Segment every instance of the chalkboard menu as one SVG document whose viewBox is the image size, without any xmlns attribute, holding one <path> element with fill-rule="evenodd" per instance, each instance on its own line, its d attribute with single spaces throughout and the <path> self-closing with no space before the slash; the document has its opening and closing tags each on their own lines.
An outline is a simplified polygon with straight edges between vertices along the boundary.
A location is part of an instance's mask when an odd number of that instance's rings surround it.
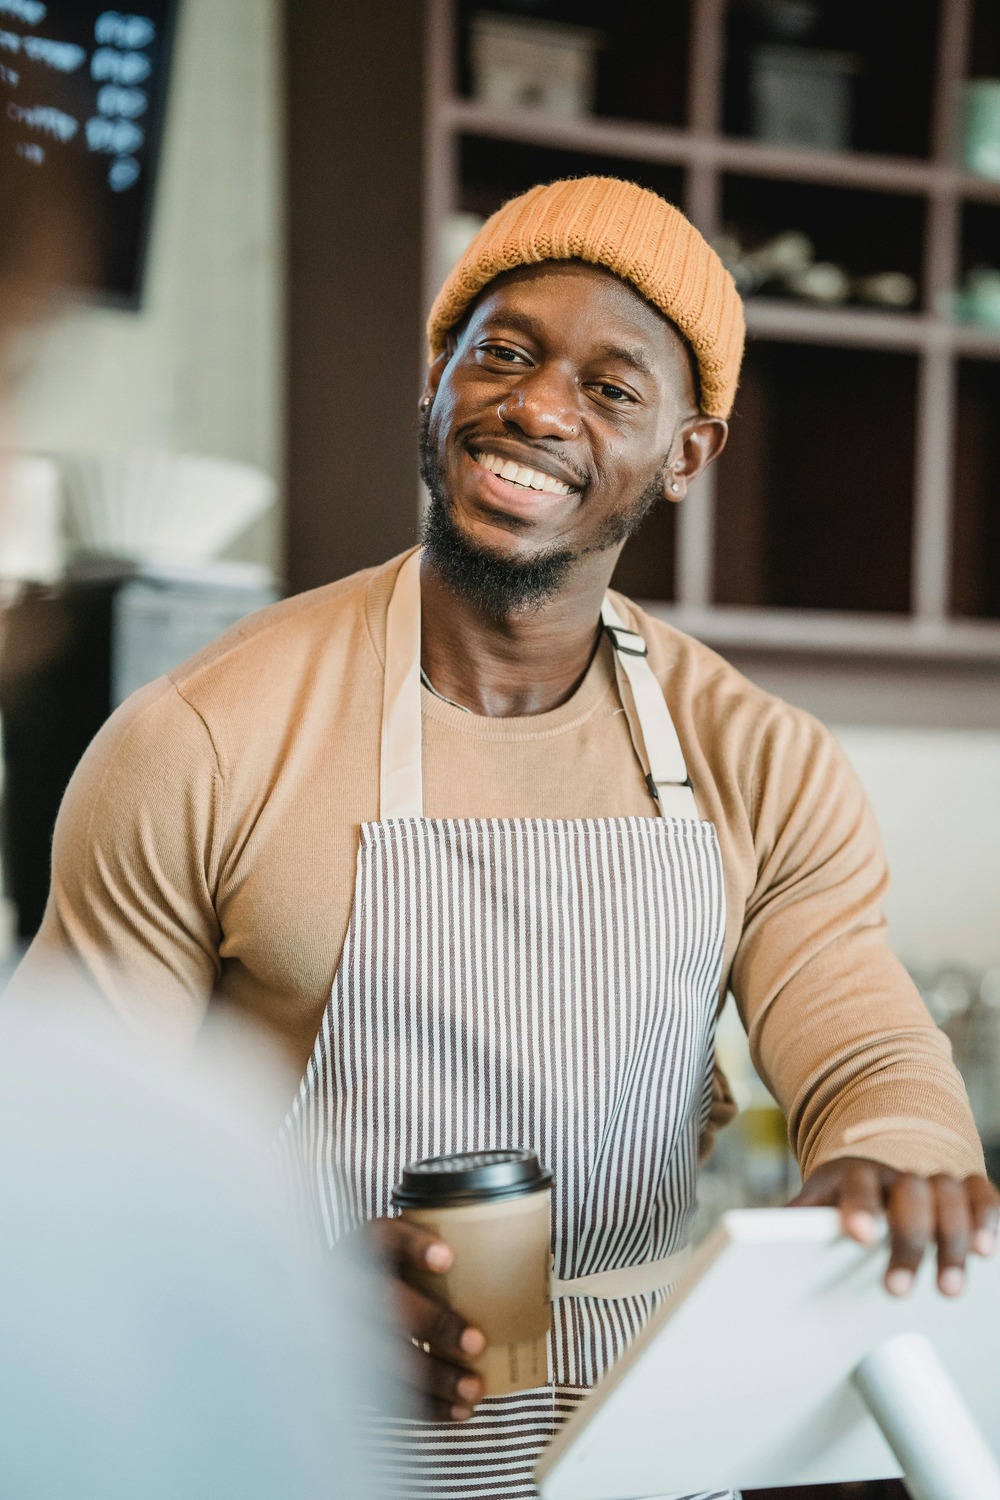
<svg viewBox="0 0 1000 1500">
<path fill-rule="evenodd" d="M 82 191 L 96 244 L 95 287 L 108 300 L 126 306 L 138 306 L 162 124 L 176 0 L 134 0 L 128 9 L 114 10 L 88 0 L 0 0 L 0 100 L 13 127 L 14 148 L 26 169 L 35 170 L 57 190 L 60 174 L 52 171 L 60 156 Z"/>
</svg>

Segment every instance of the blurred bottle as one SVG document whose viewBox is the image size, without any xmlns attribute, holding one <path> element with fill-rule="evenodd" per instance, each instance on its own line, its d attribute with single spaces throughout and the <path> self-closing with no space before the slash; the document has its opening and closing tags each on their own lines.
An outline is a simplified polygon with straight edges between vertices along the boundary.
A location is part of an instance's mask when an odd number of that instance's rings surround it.
<svg viewBox="0 0 1000 1500">
<path fill-rule="evenodd" d="M 967 989 L 967 1004 L 955 1008 L 941 1026 L 952 1044 L 954 1058 L 965 1082 L 976 1124 L 984 1145 L 989 1173 L 996 1180 L 1000 1174 L 1000 968 L 991 968 Z"/>
</svg>

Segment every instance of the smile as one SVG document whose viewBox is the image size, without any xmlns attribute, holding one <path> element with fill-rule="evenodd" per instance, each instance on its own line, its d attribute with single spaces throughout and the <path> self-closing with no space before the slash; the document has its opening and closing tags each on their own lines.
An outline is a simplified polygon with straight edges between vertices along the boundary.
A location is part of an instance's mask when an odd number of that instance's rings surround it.
<svg viewBox="0 0 1000 1500">
<path fill-rule="evenodd" d="M 564 496 L 573 493 L 572 487 L 548 474 L 519 464 L 512 460 L 506 460 L 497 455 L 476 451 L 471 455 L 475 463 L 489 472 L 522 489 L 541 491 Z"/>
</svg>

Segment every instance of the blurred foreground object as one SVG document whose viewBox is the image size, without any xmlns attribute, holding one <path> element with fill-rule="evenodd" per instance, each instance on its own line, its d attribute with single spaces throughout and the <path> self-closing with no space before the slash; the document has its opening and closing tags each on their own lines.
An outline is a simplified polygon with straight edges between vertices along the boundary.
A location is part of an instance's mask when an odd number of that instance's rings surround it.
<svg viewBox="0 0 1000 1500">
<path fill-rule="evenodd" d="M 290 1086 L 265 1055 L 239 1036 L 220 1033 L 209 1056 L 177 1058 L 144 1050 L 82 995 L 67 995 L 65 976 L 52 977 L 52 993 L 0 1004 L 0 1426 L 0 1494 L 24 1500 L 258 1500 L 360 1498 L 369 1493 L 345 1414 L 365 1387 L 348 1320 L 319 1261 L 297 1236 L 272 1147 L 273 1113 Z"/>
<path fill-rule="evenodd" d="M 117 454 L 71 455 L 62 460 L 67 485 L 67 529 L 73 549 L 134 561 L 159 560 L 195 561 L 216 556 L 274 503 L 276 484 L 265 472 L 250 465 L 221 458 L 153 450 L 136 449 Z"/>
</svg>

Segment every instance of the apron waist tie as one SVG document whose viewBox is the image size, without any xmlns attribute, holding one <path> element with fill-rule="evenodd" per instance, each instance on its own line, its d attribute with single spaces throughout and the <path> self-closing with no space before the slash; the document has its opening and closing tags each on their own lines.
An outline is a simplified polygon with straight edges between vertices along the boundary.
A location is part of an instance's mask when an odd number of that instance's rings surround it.
<svg viewBox="0 0 1000 1500">
<path fill-rule="evenodd" d="M 691 1245 L 686 1245 L 676 1252 L 654 1261 L 634 1266 L 617 1268 L 567 1280 L 560 1280 L 553 1276 L 551 1284 L 552 1299 L 563 1297 L 593 1297 L 610 1299 L 647 1294 L 664 1289 L 675 1281 L 689 1262 L 693 1253 Z"/>
</svg>

